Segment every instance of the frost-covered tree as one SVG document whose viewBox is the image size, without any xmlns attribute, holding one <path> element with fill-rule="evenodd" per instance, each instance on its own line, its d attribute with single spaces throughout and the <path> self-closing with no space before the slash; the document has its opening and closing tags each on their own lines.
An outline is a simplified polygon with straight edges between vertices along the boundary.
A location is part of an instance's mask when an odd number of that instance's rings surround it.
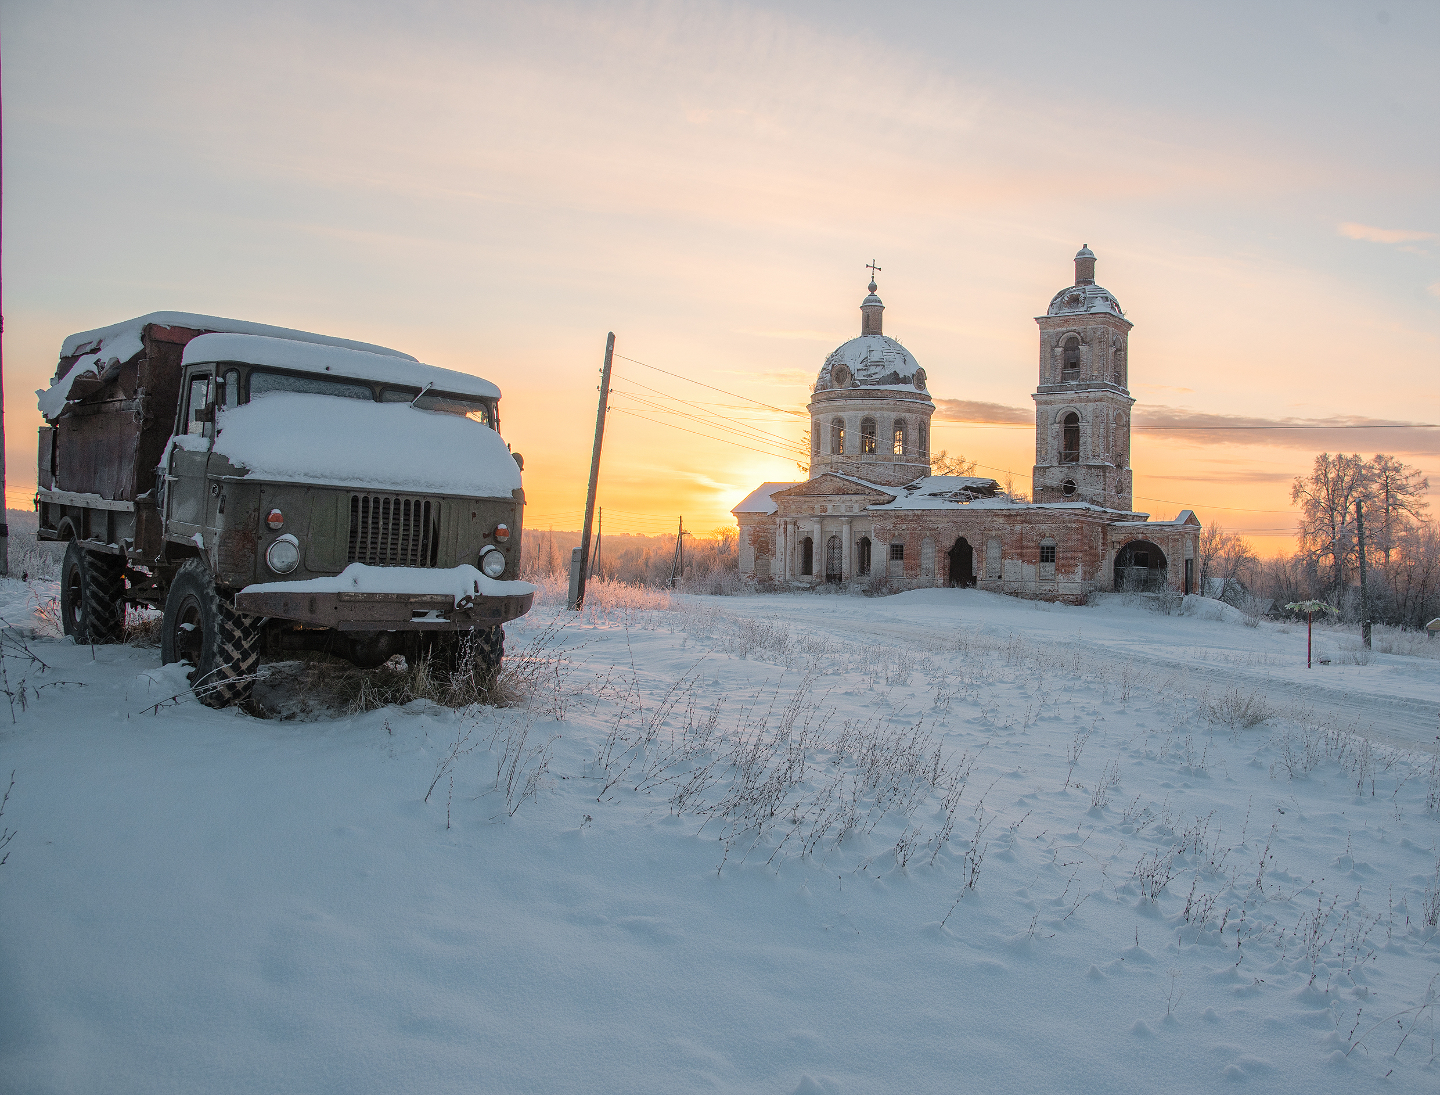
<svg viewBox="0 0 1440 1095">
<path fill-rule="evenodd" d="M 1197 550 L 1200 592 L 1234 604 L 1246 596 L 1251 587 L 1258 562 L 1258 557 L 1249 541 L 1237 533 L 1227 532 L 1215 521 L 1202 531 L 1198 541 Z"/>
<path fill-rule="evenodd" d="M 1358 455 L 1321 453 L 1316 457 L 1309 477 L 1296 477 L 1292 485 L 1292 502 L 1300 505 L 1301 517 L 1297 535 L 1301 552 L 1318 567 L 1328 568 L 1332 592 L 1337 593 L 1346 585 L 1349 572 L 1355 560 L 1356 544 L 1354 521 L 1356 500 L 1365 501 L 1369 478 L 1366 461 Z"/>
<path fill-rule="evenodd" d="M 977 466 L 976 461 L 968 460 L 960 453 L 951 458 L 946 450 L 942 450 L 931 458 L 932 473 L 938 475 L 974 476 Z"/>
</svg>

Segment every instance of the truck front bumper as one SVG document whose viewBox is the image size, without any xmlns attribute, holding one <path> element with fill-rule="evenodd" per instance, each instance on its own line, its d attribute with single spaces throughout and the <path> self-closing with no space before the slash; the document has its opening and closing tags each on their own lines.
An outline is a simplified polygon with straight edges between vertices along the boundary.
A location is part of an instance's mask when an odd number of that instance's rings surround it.
<svg viewBox="0 0 1440 1095">
<path fill-rule="evenodd" d="M 454 595 L 360 592 L 314 592 L 298 591 L 239 592 L 235 597 L 235 608 L 250 615 L 291 620 L 304 625 L 332 628 L 343 631 L 440 631 L 493 627 L 525 615 L 533 605 L 534 593 L 506 596 L 475 595 L 461 598 L 458 604 Z"/>
</svg>

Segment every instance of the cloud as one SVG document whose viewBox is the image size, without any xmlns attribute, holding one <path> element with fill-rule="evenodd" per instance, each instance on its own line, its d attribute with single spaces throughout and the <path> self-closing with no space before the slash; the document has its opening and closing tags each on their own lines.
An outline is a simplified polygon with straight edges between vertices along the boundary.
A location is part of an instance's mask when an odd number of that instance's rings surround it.
<svg viewBox="0 0 1440 1095">
<path fill-rule="evenodd" d="M 935 417 L 941 420 L 973 424 L 1034 424 L 1034 409 L 1021 408 L 990 402 L 942 398 L 935 398 L 937 411 Z"/>
<path fill-rule="evenodd" d="M 1436 233 L 1422 231 L 1386 229 L 1345 221 L 1337 226 L 1340 234 L 1351 239 L 1380 243 L 1395 244 L 1438 239 Z"/>
<path fill-rule="evenodd" d="M 1263 445 L 1305 449 L 1313 451 L 1394 452 L 1409 454 L 1440 454 L 1440 430 L 1417 423 L 1403 423 L 1353 415 L 1339 415 L 1322 418 L 1266 417 L 1206 413 L 1164 406 L 1153 406 L 1136 410 L 1134 430 L 1148 439 L 1168 438 L 1219 444 Z"/>
</svg>

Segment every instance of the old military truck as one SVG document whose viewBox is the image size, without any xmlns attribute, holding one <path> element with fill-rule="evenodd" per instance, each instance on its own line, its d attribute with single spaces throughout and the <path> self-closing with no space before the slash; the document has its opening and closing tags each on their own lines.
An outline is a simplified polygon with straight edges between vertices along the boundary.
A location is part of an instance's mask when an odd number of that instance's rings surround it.
<svg viewBox="0 0 1440 1095">
<path fill-rule="evenodd" d="M 200 700 L 216 708 L 248 698 L 262 652 L 319 648 L 371 667 L 400 652 L 410 659 L 426 656 L 494 678 L 503 656 L 503 624 L 530 610 L 535 588 L 518 580 L 523 512 L 522 461 L 500 438 L 499 388 L 475 376 L 428 366 L 384 347 L 249 323 L 180 313 L 158 313 L 65 339 L 54 384 L 38 396 L 47 423 L 39 433 L 37 506 L 40 538 L 68 542 L 61 574 L 63 629 L 79 643 L 118 642 L 127 604 L 162 609 L 162 661 L 189 663 L 191 684 Z"/>
</svg>

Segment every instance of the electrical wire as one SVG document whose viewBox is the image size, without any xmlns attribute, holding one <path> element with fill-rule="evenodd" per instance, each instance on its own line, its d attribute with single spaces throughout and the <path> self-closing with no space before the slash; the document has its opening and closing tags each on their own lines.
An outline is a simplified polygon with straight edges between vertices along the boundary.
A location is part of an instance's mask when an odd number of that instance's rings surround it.
<svg viewBox="0 0 1440 1095">
<path fill-rule="evenodd" d="M 737 428 L 720 424 L 729 420 L 713 415 L 699 416 L 667 407 L 629 392 L 612 388 L 612 394 L 620 395 L 657 412 L 676 415 L 727 432 L 733 433 L 748 440 L 763 444 L 781 445 L 803 455 L 806 451 L 805 446 L 776 435 L 757 430 L 752 427 Z"/>
<path fill-rule="evenodd" d="M 803 418 L 809 418 L 808 413 L 777 407 L 762 402 L 741 394 L 728 391 L 643 362 L 636 359 L 617 354 L 613 356 L 621 359 L 681 380 L 757 405 L 776 412 Z"/>
</svg>

